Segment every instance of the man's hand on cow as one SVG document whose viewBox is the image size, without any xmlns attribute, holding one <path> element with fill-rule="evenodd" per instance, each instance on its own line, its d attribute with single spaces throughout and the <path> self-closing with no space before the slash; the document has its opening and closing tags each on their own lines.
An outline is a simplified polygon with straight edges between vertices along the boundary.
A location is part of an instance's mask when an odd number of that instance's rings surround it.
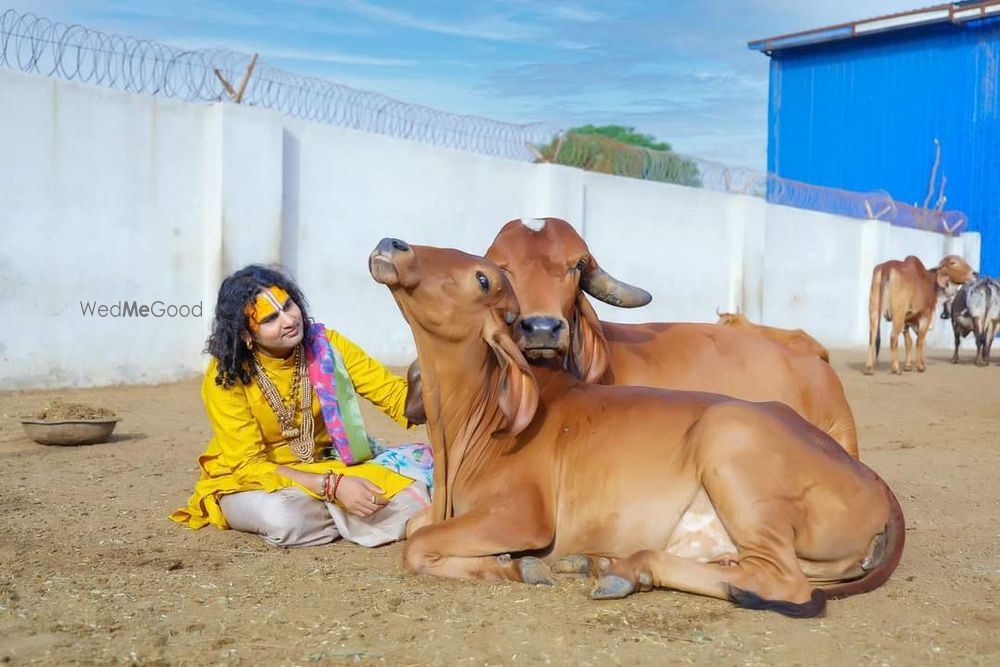
<svg viewBox="0 0 1000 667">
<path fill-rule="evenodd" d="M 385 490 L 360 477 L 345 476 L 338 487 L 337 494 L 337 501 L 347 511 L 359 517 L 369 517 L 386 505 L 388 501 L 384 497 Z"/>
</svg>

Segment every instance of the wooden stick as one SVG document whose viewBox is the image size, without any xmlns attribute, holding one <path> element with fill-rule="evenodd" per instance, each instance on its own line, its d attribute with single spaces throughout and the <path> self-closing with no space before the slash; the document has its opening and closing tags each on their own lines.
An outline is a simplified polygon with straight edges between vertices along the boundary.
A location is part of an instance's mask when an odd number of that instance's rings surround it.
<svg viewBox="0 0 1000 667">
<path fill-rule="evenodd" d="M 543 154 L 539 151 L 537 147 L 530 143 L 527 143 L 526 146 L 529 151 L 534 157 L 536 162 L 547 162 Z"/>
<path fill-rule="evenodd" d="M 941 221 L 942 226 L 948 234 L 953 235 L 957 235 L 955 233 L 962 224 L 961 220 L 956 221 L 954 227 L 950 227 L 945 219 Z"/>
<path fill-rule="evenodd" d="M 213 70 L 215 74 L 219 79 L 222 83 L 225 89 L 231 98 L 237 94 L 230 84 L 224 77 L 218 68 Z"/>
<path fill-rule="evenodd" d="M 947 198 L 944 194 L 945 187 L 947 182 L 947 177 L 942 175 L 941 185 L 939 191 L 939 195 L 935 206 L 935 210 L 939 211 L 943 210 L 943 208 L 947 200 Z"/>
<path fill-rule="evenodd" d="M 553 163 L 557 163 L 558 157 L 560 153 L 564 143 L 566 137 L 566 133 L 560 132 L 557 143 L 552 157 L 549 161 Z"/>
<path fill-rule="evenodd" d="M 258 54 L 255 53 L 252 58 L 247 68 L 238 91 L 235 95 L 234 100 L 237 104 L 240 104 L 247 85 L 258 58 Z"/>
</svg>

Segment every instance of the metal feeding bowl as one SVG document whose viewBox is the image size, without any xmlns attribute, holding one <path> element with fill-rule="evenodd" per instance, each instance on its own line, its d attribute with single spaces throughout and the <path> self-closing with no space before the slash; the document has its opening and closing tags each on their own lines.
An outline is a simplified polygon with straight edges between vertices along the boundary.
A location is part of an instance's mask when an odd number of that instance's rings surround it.
<svg viewBox="0 0 1000 667">
<path fill-rule="evenodd" d="M 46 445 L 72 446 L 104 443 L 109 439 L 119 419 L 115 418 L 51 420 L 25 418 L 20 420 L 27 436 L 36 442 Z"/>
</svg>

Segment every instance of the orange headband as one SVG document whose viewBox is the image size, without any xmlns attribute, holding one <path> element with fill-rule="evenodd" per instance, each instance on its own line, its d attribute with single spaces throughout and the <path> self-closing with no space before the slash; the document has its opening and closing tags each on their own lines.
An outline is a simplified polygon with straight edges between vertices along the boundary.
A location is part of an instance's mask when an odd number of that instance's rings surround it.
<svg viewBox="0 0 1000 667">
<path fill-rule="evenodd" d="M 254 332 L 258 330 L 260 321 L 277 312 L 281 311 L 290 294 L 275 284 L 261 290 L 257 295 L 254 301 L 246 306 L 245 311 L 248 316 L 250 329 Z"/>
</svg>

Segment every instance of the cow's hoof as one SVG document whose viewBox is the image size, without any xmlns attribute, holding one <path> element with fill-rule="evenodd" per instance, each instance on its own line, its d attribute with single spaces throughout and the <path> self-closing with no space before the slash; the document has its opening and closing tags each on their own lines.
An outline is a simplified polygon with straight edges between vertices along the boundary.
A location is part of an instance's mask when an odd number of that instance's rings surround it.
<svg viewBox="0 0 1000 667">
<path fill-rule="evenodd" d="M 874 373 L 874 369 L 875 368 L 866 366 L 863 370 L 863 374 L 868 375 L 873 375 Z"/>
<path fill-rule="evenodd" d="M 591 572 L 590 559 L 581 554 L 572 554 L 559 559 L 552 567 L 553 572 L 559 574 L 574 574 L 578 575 L 589 576 Z"/>
<path fill-rule="evenodd" d="M 535 585 L 546 585 L 551 586 L 555 583 L 550 574 L 548 566 L 537 557 L 526 556 L 519 559 L 519 567 L 523 583 Z"/>
<path fill-rule="evenodd" d="M 926 366 L 922 365 L 918 365 L 916 369 L 918 373 L 922 373 L 925 372 L 926 368 Z"/>
<path fill-rule="evenodd" d="M 908 364 L 909 365 L 904 365 L 904 371 L 907 372 L 911 372 L 913 369 L 912 365 Z"/>
<path fill-rule="evenodd" d="M 897 375 L 901 375 L 902 374 L 901 370 L 897 367 L 892 369 L 892 373 Z"/>
<path fill-rule="evenodd" d="M 602 599 L 618 599 L 626 597 L 636 591 L 634 584 L 623 578 L 616 575 L 606 575 L 599 579 L 592 589 L 590 595 L 591 599 L 599 600 Z"/>
</svg>

